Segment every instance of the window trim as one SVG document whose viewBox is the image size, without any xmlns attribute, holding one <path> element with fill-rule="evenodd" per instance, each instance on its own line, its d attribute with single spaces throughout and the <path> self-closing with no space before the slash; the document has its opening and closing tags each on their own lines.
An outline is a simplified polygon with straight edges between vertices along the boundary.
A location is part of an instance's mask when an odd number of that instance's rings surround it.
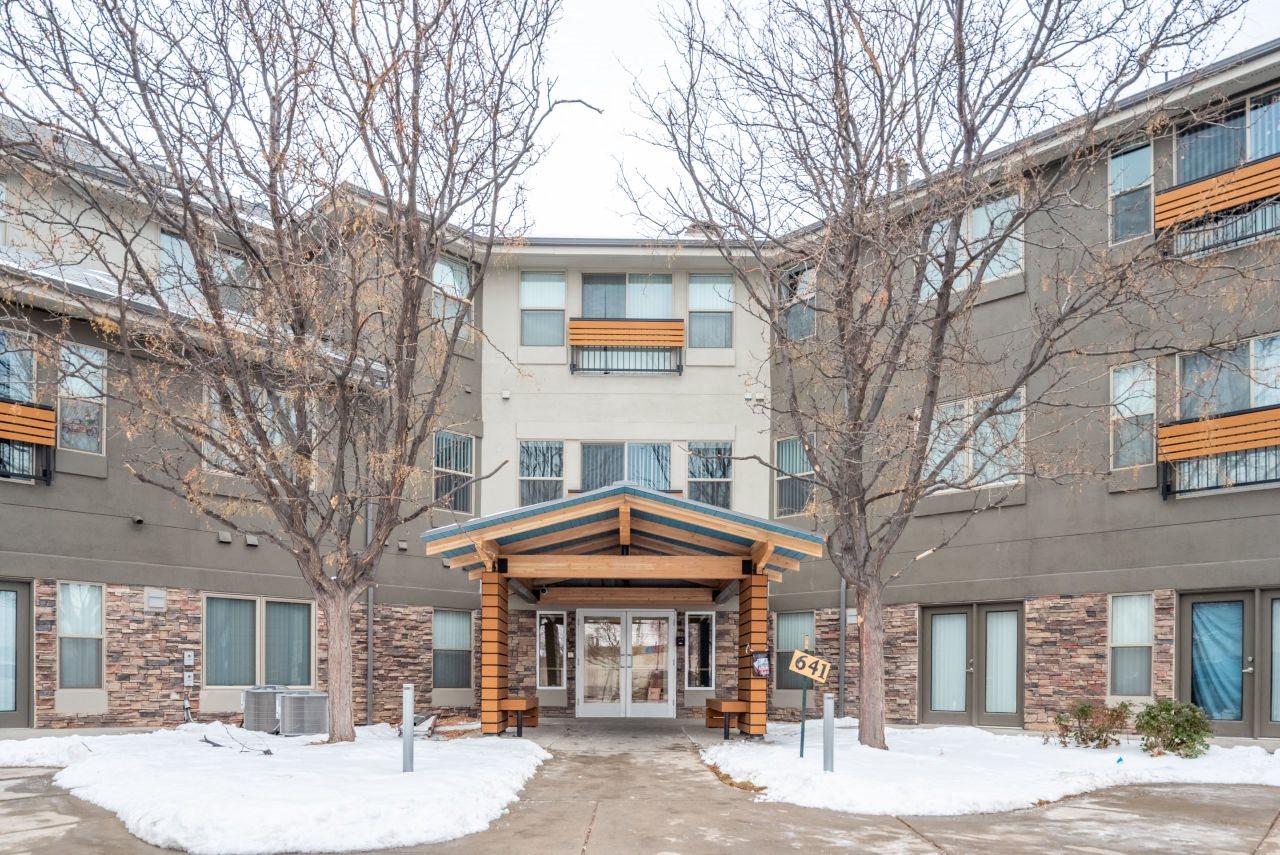
<svg viewBox="0 0 1280 855">
<path fill-rule="evenodd" d="M 517 459 L 516 463 L 517 483 L 517 500 L 519 507 L 529 507 L 521 502 L 520 492 L 523 482 L 544 481 L 560 481 L 560 489 L 558 498 L 563 498 L 566 493 L 566 483 L 564 462 L 566 453 L 566 440 L 530 439 L 517 439 Z M 555 477 L 547 476 L 525 476 L 520 473 L 520 451 L 524 443 L 558 443 L 561 447 L 561 474 Z"/>
<path fill-rule="evenodd" d="M 1111 366 L 1108 370 L 1109 391 L 1108 414 L 1108 472 L 1127 472 L 1140 467 L 1154 465 L 1156 461 L 1156 430 L 1158 403 L 1158 376 L 1153 362 L 1142 359 Z M 1116 371 L 1137 365 L 1145 365 L 1150 373 L 1152 389 L 1152 429 L 1149 435 L 1150 457 L 1149 462 L 1120 467 L 1115 467 L 1115 423 L 1128 418 L 1118 414 L 1115 383 Z"/>
<path fill-rule="evenodd" d="M 1135 701 L 1150 700 L 1155 696 L 1154 652 L 1155 640 L 1155 606 L 1154 591 L 1135 591 L 1108 594 L 1107 641 L 1107 687 L 1106 696 L 1109 703 L 1115 700 Z M 1151 635 L 1147 644 L 1117 644 L 1113 643 L 1114 599 L 1127 596 L 1146 596 L 1150 607 L 1151 623 Z M 1149 654 L 1149 692 L 1145 695 L 1119 695 L 1114 692 L 1114 659 L 1112 653 L 1116 647 L 1130 648 L 1147 647 Z"/>
<path fill-rule="evenodd" d="M 291 689 L 316 689 L 318 684 L 317 617 L 317 607 L 314 600 L 285 597 L 204 591 L 201 595 L 200 678 L 196 680 L 201 689 L 222 690 L 236 690 L 264 684 L 266 673 L 266 602 L 305 604 L 310 606 L 309 684 L 302 686 L 290 686 Z M 229 599 L 255 602 L 254 642 L 255 646 L 254 658 L 255 682 L 249 686 L 216 684 L 208 684 L 208 654 L 207 635 L 209 626 L 207 602 L 210 598 L 219 599 Z"/>
<path fill-rule="evenodd" d="M 806 515 L 805 509 L 785 514 L 781 512 L 779 482 L 785 479 L 807 476 L 811 478 L 814 473 L 813 462 L 806 457 L 809 469 L 804 472 L 785 474 L 778 470 L 778 449 L 782 442 L 801 439 L 799 435 L 788 435 L 776 439 L 774 443 L 774 477 L 773 481 L 774 497 L 772 504 L 773 516 L 777 519 Z M 816 444 L 816 433 L 812 432 L 807 435 L 811 446 Z M 810 479 L 810 487 L 817 487 Z M 805 451 L 801 442 L 801 450 Z"/>
<path fill-rule="evenodd" d="M 1248 365 L 1246 377 L 1249 383 L 1249 403 L 1245 410 L 1271 405 L 1258 405 L 1254 403 L 1254 394 L 1255 358 L 1253 342 L 1261 339 L 1280 338 L 1280 330 L 1267 333 L 1259 334 L 1238 339 L 1231 347 L 1215 348 L 1220 351 L 1233 350 L 1247 344 Z M 1184 397 L 1183 392 L 1183 376 L 1182 365 L 1185 357 L 1201 355 L 1205 351 L 1181 351 L 1176 356 L 1176 367 L 1175 385 L 1177 422 L 1198 417 L 1185 416 L 1182 411 Z M 1241 410 L 1228 410 L 1220 412 L 1203 415 L 1197 418 L 1215 419 Z"/>
<path fill-rule="evenodd" d="M 716 610 L 685 611 L 684 642 L 684 689 L 688 691 L 715 691 L 717 687 L 716 647 L 717 615 Z M 710 615 L 711 663 L 710 672 L 711 682 L 709 686 L 696 686 L 690 685 L 690 676 L 691 672 L 689 660 L 691 647 L 689 626 L 690 618 L 694 616 L 705 616 Z"/>
<path fill-rule="evenodd" d="M 566 610 L 539 610 L 535 611 L 535 681 L 537 690 L 567 690 L 569 666 L 567 656 L 567 637 L 568 623 Z M 560 640 L 563 684 L 558 686 L 544 685 L 541 678 L 542 672 L 543 636 L 541 630 L 542 615 L 560 615 L 562 629 Z"/>
<path fill-rule="evenodd" d="M 1113 150 L 1108 157 L 1107 184 L 1107 225 L 1108 247 L 1114 247 L 1153 235 L 1155 230 L 1154 221 L 1155 196 L 1154 183 L 1154 148 L 1153 141 L 1149 139 L 1144 142 Z M 1116 198 L 1144 188 L 1149 189 L 1148 218 L 1148 228 L 1143 232 L 1116 241 L 1114 229 L 1114 202 Z M 1144 182 L 1129 187 L 1118 193 L 1114 191 L 1112 166 L 1116 158 L 1135 152 L 1146 147 L 1148 155 L 1148 175 Z"/>
<path fill-rule="evenodd" d="M 56 672 L 56 691 L 61 692 L 100 692 L 105 690 L 107 681 L 106 662 L 107 657 L 106 636 L 107 605 L 105 583 L 83 581 L 58 578 L 56 582 L 56 598 L 57 618 L 55 622 L 55 634 L 57 639 Z M 99 635 L 64 634 L 61 627 L 62 593 L 62 585 L 82 585 L 99 589 L 101 619 Z M 61 641 L 65 638 L 83 638 L 96 639 L 100 641 L 99 685 L 95 687 L 63 687 L 61 670 L 62 666 L 62 650 Z"/>
<path fill-rule="evenodd" d="M 1007 489 L 1023 485 L 1027 482 L 1025 473 L 1019 472 L 1015 478 L 962 487 L 941 487 L 928 492 L 924 496 L 953 495 L 967 493 L 978 490 L 995 489 Z M 1025 386 L 1019 386 L 1017 392 L 1022 401 L 1017 414 L 1020 418 L 1017 441 L 1020 450 L 1025 456 L 1026 438 L 1026 416 L 1027 406 Z M 967 404 L 966 418 L 973 418 L 972 402 L 991 397 L 996 393 L 992 392 L 939 402 L 934 409 L 941 407 L 962 402 Z M 971 466 L 971 452 L 967 447 L 964 456 Z M 932 440 L 932 424 L 929 429 Z"/>
<path fill-rule="evenodd" d="M 560 270 L 549 270 L 521 269 L 517 283 L 518 295 L 519 323 L 518 339 L 521 347 L 565 347 L 567 343 L 566 327 L 567 323 L 567 272 Z M 548 274 L 558 274 L 560 278 L 560 305 L 558 309 L 550 307 L 526 307 L 524 297 L 524 277 L 525 273 Z M 556 344 L 529 344 L 524 341 L 524 328 L 523 319 L 525 311 L 542 312 L 559 312 L 561 321 L 560 328 L 560 342 Z"/>
<path fill-rule="evenodd" d="M 691 485 L 697 483 L 719 484 L 723 483 L 728 485 L 729 493 L 729 504 L 723 507 L 727 510 L 732 508 L 734 495 L 733 458 L 733 440 L 688 440 L 685 445 L 686 461 L 686 469 L 684 495 L 692 499 L 692 492 Z M 727 446 L 730 469 L 730 474 L 728 478 L 706 478 L 693 476 L 689 471 L 691 459 L 695 456 L 690 448 L 696 443 L 717 444 Z"/>
<path fill-rule="evenodd" d="M 102 388 L 99 395 L 95 397 L 82 397 L 64 394 L 62 381 L 60 377 L 57 388 L 56 416 L 57 420 L 57 450 L 99 457 L 106 457 L 107 425 L 107 399 L 106 390 L 108 367 L 108 351 L 104 348 L 73 341 L 69 343 L 59 344 L 59 372 L 61 372 L 61 364 L 62 350 L 69 345 L 80 349 L 94 351 L 101 354 L 101 364 L 93 367 L 100 369 Z M 101 407 L 102 417 L 101 434 L 98 451 L 91 451 L 67 447 L 62 444 L 63 400 L 70 400 L 80 402 L 95 402 Z M 33 377 L 35 371 L 33 361 Z"/>
<path fill-rule="evenodd" d="M 476 435 L 450 430 L 440 429 L 433 434 L 432 449 L 432 491 L 433 503 L 442 501 L 436 491 L 438 473 L 466 477 L 468 481 L 466 494 L 468 499 L 468 506 L 466 510 L 462 510 L 440 505 L 436 506 L 438 510 L 469 516 L 475 516 L 476 498 L 474 488 L 477 482 L 475 472 L 466 472 L 444 468 L 437 465 L 436 458 L 436 439 L 441 433 L 445 433 L 460 437 L 464 437 L 470 440 L 471 460 L 473 471 L 476 465 Z M 456 499 L 462 492 L 454 491 L 452 495 Z"/>
<path fill-rule="evenodd" d="M 468 609 L 433 607 L 432 612 L 432 622 L 431 645 L 432 666 L 431 691 L 442 691 L 473 692 L 477 689 L 475 670 L 475 634 L 476 628 L 474 611 Z M 438 670 L 435 666 L 435 655 L 437 650 L 454 651 L 465 650 L 468 654 L 467 658 L 468 666 L 468 686 L 462 687 L 443 687 L 436 685 Z M 437 646 L 436 627 L 436 617 L 441 612 L 455 612 L 467 615 L 469 630 L 467 648 L 441 648 Z"/>
</svg>

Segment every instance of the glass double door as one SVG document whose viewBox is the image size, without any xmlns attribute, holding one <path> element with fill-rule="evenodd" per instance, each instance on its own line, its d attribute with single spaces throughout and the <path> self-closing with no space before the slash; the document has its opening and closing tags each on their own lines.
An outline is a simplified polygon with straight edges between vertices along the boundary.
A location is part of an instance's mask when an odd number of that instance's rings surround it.
<svg viewBox="0 0 1280 855">
<path fill-rule="evenodd" d="M 1023 722 L 1023 612 L 1019 603 L 1003 603 L 930 607 L 922 610 L 921 620 L 920 722 L 1020 727 Z"/>
<path fill-rule="evenodd" d="M 29 583 L 0 580 L 0 728 L 31 726 L 31 660 L 30 647 L 31 631 L 30 619 L 31 611 Z"/>
<path fill-rule="evenodd" d="M 577 716 L 582 717 L 675 717 L 675 612 L 654 610 L 579 610 L 577 614 L 576 685 Z"/>
<path fill-rule="evenodd" d="M 1183 595 L 1180 602 L 1180 632 L 1178 681 L 1179 696 L 1202 708 L 1220 736 L 1280 736 L 1280 590 L 1226 592 Z"/>
</svg>

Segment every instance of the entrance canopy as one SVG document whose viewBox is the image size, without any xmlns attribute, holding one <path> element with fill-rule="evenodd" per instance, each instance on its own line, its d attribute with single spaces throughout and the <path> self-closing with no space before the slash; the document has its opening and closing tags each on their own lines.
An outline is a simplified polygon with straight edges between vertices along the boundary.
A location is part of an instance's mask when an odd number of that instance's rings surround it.
<svg viewBox="0 0 1280 855">
<path fill-rule="evenodd" d="M 753 667 L 754 657 L 768 650 L 768 582 L 800 569 L 801 559 L 822 556 L 824 539 L 819 535 L 620 481 L 608 487 L 430 530 L 422 535 L 427 554 L 442 556 L 447 566 L 481 580 L 481 720 L 484 733 L 501 733 L 508 725 L 508 604 L 511 591 L 538 605 L 619 607 L 648 606 L 695 608 L 738 600 L 738 697 L 744 711 L 737 720 L 741 731 L 755 736 L 764 734 L 768 681 Z"/>
</svg>

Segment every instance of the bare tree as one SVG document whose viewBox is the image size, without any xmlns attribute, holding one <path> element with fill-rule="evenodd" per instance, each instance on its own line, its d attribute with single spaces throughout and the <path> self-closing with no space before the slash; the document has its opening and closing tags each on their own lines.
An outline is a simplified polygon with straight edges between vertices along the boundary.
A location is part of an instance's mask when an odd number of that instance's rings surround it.
<svg viewBox="0 0 1280 855">
<path fill-rule="evenodd" d="M 87 317 L 119 346 L 121 366 L 105 391 L 121 403 L 134 476 L 180 497 L 213 521 L 275 543 L 293 557 L 326 620 L 331 741 L 352 740 L 352 608 L 376 576 L 385 543 L 395 529 L 469 491 L 469 478 L 430 478 L 434 438 L 459 418 L 450 412 L 457 354 L 477 334 L 470 320 L 497 239 L 519 231 L 520 177 L 538 155 L 537 131 L 557 104 L 543 72 L 543 48 L 558 7 L 556 0 L 391 0 L 350 4 L 327 0 L 121 0 L 106 3 L 21 0 L 7 5 L 0 55 L 8 80 L 0 97 L 16 120 L 5 127 L 4 156 L 25 181 L 13 202 L 34 249 L 28 275 L 8 296 L 68 316 Z M 440 454 L 469 455 L 445 441 Z"/>
<path fill-rule="evenodd" d="M 885 700 L 883 599 L 886 585 L 956 536 L 955 526 L 913 561 L 893 554 L 922 499 L 940 490 L 983 488 L 972 510 L 999 506 L 1023 477 L 1061 477 L 1065 470 L 1031 453 L 1042 434 L 1066 423 L 1052 413 L 1070 398 L 1085 357 L 1158 346 L 1143 337 L 1202 276 L 1178 279 L 1159 240 L 1111 251 L 1105 212 L 1082 203 L 1106 176 L 1107 141 L 1149 137 L 1153 103 L 1132 116 L 1118 109 L 1123 93 L 1162 70 L 1184 68 L 1241 1 L 1134 3 L 1112 0 L 918 0 L 869 6 L 844 0 L 728 3 L 711 17 L 693 0 L 666 20 L 682 59 L 670 70 L 667 91 L 649 97 L 655 142 L 679 160 L 683 188 L 636 187 L 632 194 L 665 225 L 697 222 L 748 286 L 751 309 L 769 322 L 773 337 L 775 430 L 798 438 L 795 459 L 761 461 L 779 474 L 782 510 L 816 514 L 828 533 L 829 554 L 842 579 L 857 591 L 860 742 L 884 749 Z M 1018 312 L 983 316 L 978 306 L 1002 295 L 1022 294 Z"/>
</svg>

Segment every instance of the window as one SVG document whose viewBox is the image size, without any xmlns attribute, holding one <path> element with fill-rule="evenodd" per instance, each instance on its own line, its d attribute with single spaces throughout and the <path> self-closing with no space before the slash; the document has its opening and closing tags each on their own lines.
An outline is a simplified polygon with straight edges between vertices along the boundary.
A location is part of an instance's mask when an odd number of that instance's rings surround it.
<svg viewBox="0 0 1280 855">
<path fill-rule="evenodd" d="M 467 303 L 470 297 L 469 269 L 465 263 L 442 257 L 437 259 L 434 265 L 432 277 L 436 290 L 433 302 L 435 316 L 444 322 L 446 334 L 451 332 L 455 319 L 460 316 L 464 318 L 464 324 L 459 334 L 460 339 L 470 339 L 470 310 Z"/>
<path fill-rule="evenodd" d="M 472 500 L 474 468 L 473 463 L 473 453 L 474 437 L 445 431 L 439 431 L 435 436 L 434 484 L 436 501 L 441 503 L 442 507 L 461 513 L 472 514 Z"/>
<path fill-rule="evenodd" d="M 693 500 L 725 508 L 730 508 L 732 477 L 732 442 L 693 441 L 688 444 L 688 478 L 687 483 L 688 497 Z"/>
<path fill-rule="evenodd" d="M 1207 417 L 1250 408 L 1280 405 L 1280 334 L 1251 339 L 1236 346 L 1202 353 L 1185 354 L 1180 357 L 1180 417 L 1186 419 Z"/>
<path fill-rule="evenodd" d="M 227 450 L 228 454 L 208 440 L 202 445 L 203 465 L 208 471 L 247 477 L 256 466 L 273 479 L 293 478 L 293 453 L 297 450 L 290 443 L 284 424 L 291 425 L 295 436 L 300 435 L 294 403 L 278 392 L 274 397 L 264 388 L 253 385 L 248 408 L 242 407 L 237 395 L 235 400 L 222 401 L 214 388 L 207 387 L 210 432 Z M 271 449 L 260 446 L 253 428 L 258 422 L 262 423 L 271 444 Z M 234 424 L 241 428 L 242 438 L 237 441 L 230 430 Z M 225 415 L 229 412 L 234 416 L 230 425 Z"/>
<path fill-rule="evenodd" d="M 582 313 L 584 318 L 613 318 L 658 319 L 670 318 L 672 314 L 672 278 L 670 274 L 583 274 Z"/>
<path fill-rule="evenodd" d="M 1020 273 L 1022 269 L 1023 231 L 1021 224 L 1012 226 L 1018 212 L 1019 198 L 1016 194 L 989 201 L 968 211 L 960 222 L 955 265 L 959 271 L 953 281 L 953 290 L 958 293 L 971 285 L 980 260 L 986 260 L 982 281 L 996 280 Z M 941 265 L 948 225 L 945 221 L 932 224 L 929 230 L 930 257 L 926 264 L 921 300 L 935 299 L 943 279 Z"/>
<path fill-rule="evenodd" d="M 565 281 L 563 272 L 538 272 L 526 271 L 521 273 L 520 293 L 521 297 L 521 344 L 527 346 L 564 346 Z"/>
<path fill-rule="evenodd" d="M 293 687 L 313 685 L 313 640 L 314 608 L 313 603 L 250 597 L 208 596 L 205 601 L 204 655 L 205 663 L 205 684 L 209 686 L 248 686 L 260 684 L 281 685 Z"/>
<path fill-rule="evenodd" d="M 1152 692 L 1153 601 L 1151 594 L 1132 594 L 1128 595 L 1112 595 L 1111 601 L 1110 643 L 1111 663 L 1111 695 L 1149 697 Z"/>
<path fill-rule="evenodd" d="M 687 341 L 690 348 L 728 348 L 732 346 L 733 279 L 731 275 L 690 274 L 688 297 L 689 316 Z"/>
<path fill-rule="evenodd" d="M 715 689 L 715 612 L 691 612 L 686 614 L 685 637 L 685 688 L 690 689 Z"/>
<path fill-rule="evenodd" d="M 1153 227 L 1152 188 L 1153 167 L 1151 145 L 1144 145 L 1112 156 L 1109 163 L 1109 197 L 1111 232 L 1111 242 L 1116 243 L 1150 233 Z"/>
<path fill-rule="evenodd" d="M 592 490 L 608 486 L 620 480 L 629 480 L 649 489 L 661 491 L 670 491 L 671 463 L 671 443 L 637 442 L 623 443 L 582 443 L 582 490 Z"/>
<path fill-rule="evenodd" d="M 777 650 L 775 666 L 776 679 L 775 687 L 780 690 L 790 689 L 799 690 L 812 685 L 810 679 L 789 671 L 786 667 L 795 651 L 800 650 L 811 650 L 815 637 L 815 624 L 814 611 L 803 612 L 777 613 L 776 640 Z"/>
<path fill-rule="evenodd" d="M 1017 391 L 976 429 L 971 437 L 944 466 L 942 460 L 955 449 L 978 416 L 991 405 L 991 397 L 965 399 L 938 405 L 934 414 L 927 466 L 937 481 L 933 489 L 964 489 L 1012 483 L 1021 480 L 1022 456 L 1022 392 Z"/>
<path fill-rule="evenodd" d="M 560 498 L 563 494 L 563 441 L 521 441 L 519 452 L 519 490 L 521 507 Z"/>
<path fill-rule="evenodd" d="M 1144 361 L 1127 365 L 1112 368 L 1110 374 L 1112 407 L 1110 416 L 1111 466 L 1112 470 L 1154 463 L 1154 448 L 1155 378 L 1152 366 Z"/>
<path fill-rule="evenodd" d="M 103 453 L 105 401 L 104 379 L 106 363 L 106 352 L 98 348 L 76 344 L 64 344 L 60 350 L 59 421 L 58 444 L 60 449 L 99 454 Z"/>
<path fill-rule="evenodd" d="M 160 243 L 161 261 L 157 283 L 158 289 L 167 299 L 184 298 L 189 301 L 202 297 L 202 292 L 195 257 L 187 240 L 175 234 L 162 231 Z M 248 268 L 245 259 L 239 255 L 214 248 L 207 259 L 215 268 L 221 298 L 226 308 L 237 309 L 244 308 L 247 285 Z M 181 308 L 180 304 L 170 308 Z"/>
<path fill-rule="evenodd" d="M 32 402 L 34 398 L 34 373 L 35 365 L 34 352 L 28 338 L 12 331 L 0 330 L 0 399 L 22 403 Z M 35 476 L 35 450 L 32 444 L 9 439 L 0 439 L 0 478 L 30 480 Z"/>
<path fill-rule="evenodd" d="M 537 613 L 538 630 L 537 635 L 537 688 L 542 689 L 562 689 L 566 687 L 566 616 L 564 612 L 541 612 Z"/>
<path fill-rule="evenodd" d="M 816 268 L 809 268 L 794 272 L 788 276 L 783 286 L 783 292 L 780 296 L 782 304 L 782 328 L 787 341 L 798 341 L 813 336 L 815 329 L 815 315 L 814 302 L 816 291 Z"/>
<path fill-rule="evenodd" d="M 472 645 L 471 612 L 435 609 L 433 619 L 433 686 L 437 689 L 468 689 L 472 687 Z"/>
<path fill-rule="evenodd" d="M 99 689 L 103 687 L 103 642 L 104 628 L 103 605 L 103 585 L 64 582 L 59 584 L 58 601 L 59 687 L 65 689 Z"/>
<path fill-rule="evenodd" d="M 780 472 L 775 473 L 776 488 L 777 516 L 784 516 L 802 513 L 809 505 L 812 497 L 813 485 L 809 478 L 814 472 L 800 437 L 779 440 L 776 444 L 776 456 L 775 465 Z M 811 447 L 815 438 L 810 435 Z"/>
<path fill-rule="evenodd" d="M 1280 90 L 1250 97 L 1241 108 L 1231 111 L 1220 119 L 1191 126 L 1178 132 L 1176 138 L 1177 164 L 1177 182 L 1182 183 L 1190 182 L 1232 169 L 1248 161 L 1261 159 L 1280 152 Z"/>
</svg>

